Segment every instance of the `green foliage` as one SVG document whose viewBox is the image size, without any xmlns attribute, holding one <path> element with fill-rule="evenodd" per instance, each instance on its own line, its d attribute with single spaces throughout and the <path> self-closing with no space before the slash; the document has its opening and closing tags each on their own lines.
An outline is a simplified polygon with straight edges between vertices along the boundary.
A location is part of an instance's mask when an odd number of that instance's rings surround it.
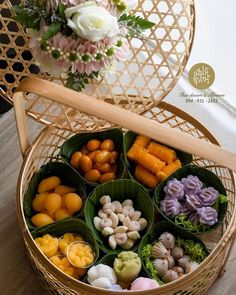
<svg viewBox="0 0 236 295">
<path fill-rule="evenodd" d="M 144 262 L 146 268 L 151 277 L 156 280 L 159 284 L 159 285 L 163 285 L 164 283 L 157 275 L 157 273 L 155 269 L 151 260 L 151 256 L 152 248 L 153 246 L 150 244 L 146 244 L 148 245 L 144 246 L 141 252 L 141 257 Z"/>
<path fill-rule="evenodd" d="M 180 247 L 184 248 L 186 254 L 190 256 L 191 258 L 191 260 L 196 261 L 199 263 L 201 263 L 207 256 L 207 254 L 204 248 L 198 243 L 192 240 L 186 240 L 178 238 L 176 241 L 176 242 Z"/>
<path fill-rule="evenodd" d="M 51 38 L 59 32 L 60 32 L 61 28 L 61 24 L 60 22 L 57 22 L 53 23 L 49 26 L 47 30 L 44 34 L 42 38 L 42 42 L 44 42 Z"/>
<path fill-rule="evenodd" d="M 156 24 L 154 23 L 142 18 L 143 17 L 127 14 L 123 14 L 119 19 L 119 23 L 120 23 L 126 27 L 128 31 L 128 33 L 127 35 L 131 37 L 140 37 L 143 31 L 150 28 Z"/>
<path fill-rule="evenodd" d="M 227 205 L 228 201 L 227 197 L 225 195 L 221 194 L 220 193 L 216 201 L 212 207 L 213 207 L 218 213 L 222 204 L 223 204 Z"/>
<path fill-rule="evenodd" d="M 90 81 L 90 80 L 98 77 L 99 73 L 97 72 L 92 72 L 91 74 L 81 73 L 77 71 L 77 72 L 74 73 L 70 72 L 69 71 L 68 76 L 66 86 L 74 90 L 78 91 L 82 91 L 85 87 Z"/>
<path fill-rule="evenodd" d="M 201 224 L 195 224 L 188 220 L 188 215 L 180 215 L 175 217 L 175 224 L 180 226 L 191 232 L 198 233 L 198 232 L 202 232 L 206 231 L 209 227 L 209 226 Z"/>
<path fill-rule="evenodd" d="M 66 31 L 66 21 L 64 13 L 66 6 L 60 3 L 57 10 L 50 11 L 46 11 L 46 1 L 26 0 L 25 2 L 19 5 L 12 7 L 13 18 L 27 28 L 31 28 L 36 30 L 40 30 L 40 21 L 43 17 L 49 27 L 48 31 L 46 32 L 45 40 L 49 39 L 62 29 Z M 46 38 L 47 34 L 49 38 Z M 58 27 L 60 23 L 60 28 Z M 70 33 L 71 35 L 71 30 Z"/>
<path fill-rule="evenodd" d="M 182 227 L 191 232 L 195 233 L 204 232 L 210 229 L 210 226 L 199 223 L 197 223 L 195 224 L 188 220 L 188 216 L 187 215 L 183 215 L 181 216 L 176 216 L 175 219 L 175 224 L 176 224 Z M 216 201 L 212 207 L 220 214 L 220 209 L 222 205 L 227 205 L 228 201 L 226 196 L 220 193 Z"/>
<path fill-rule="evenodd" d="M 64 4 L 60 3 L 59 2 L 58 9 L 59 17 L 60 15 L 63 19 L 64 18 L 64 14 L 66 7 Z"/>
<path fill-rule="evenodd" d="M 46 19 L 49 17 L 50 13 L 45 10 L 45 5 L 43 8 L 43 0 L 42 3 L 34 1 L 35 0 L 28 0 L 23 3 L 19 5 L 13 6 L 11 10 L 13 15 L 13 19 L 14 19 L 19 22 L 24 26 L 27 28 L 31 28 L 39 31 L 39 27 L 41 18 L 45 18 Z"/>
<path fill-rule="evenodd" d="M 228 201 L 227 196 L 220 194 L 219 195 L 217 201 L 221 204 L 228 203 Z"/>
</svg>

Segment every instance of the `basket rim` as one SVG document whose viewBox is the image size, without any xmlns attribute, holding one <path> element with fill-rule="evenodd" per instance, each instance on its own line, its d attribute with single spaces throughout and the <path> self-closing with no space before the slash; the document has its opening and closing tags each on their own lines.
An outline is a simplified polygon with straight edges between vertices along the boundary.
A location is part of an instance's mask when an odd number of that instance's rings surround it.
<svg viewBox="0 0 236 295">
<path fill-rule="evenodd" d="M 97 295 L 112 294 L 117 294 L 116 291 L 107 290 L 94 287 L 68 276 L 51 264 L 44 254 L 37 247 L 32 237 L 26 224 L 21 201 L 22 198 L 21 193 L 22 181 L 31 157 L 41 142 L 51 131 L 57 129 L 51 126 L 43 129 L 32 145 L 28 150 L 23 161 L 18 179 L 17 186 L 16 202 L 18 219 L 23 237 L 34 252 L 36 251 L 40 262 L 44 265 L 46 269 L 50 272 L 65 285 L 74 290 L 80 289 L 92 295 L 95 291 Z M 176 286 L 186 284 L 199 276 L 203 268 L 217 257 L 224 249 L 229 242 L 235 232 L 236 226 L 236 206 L 235 204 L 231 220 L 224 234 L 214 249 L 207 258 L 203 261 L 198 269 L 182 278 L 174 282 L 165 285 L 158 288 L 162 288 L 162 291 L 171 291 Z M 181 118 L 187 119 L 191 118 L 191 122 L 196 128 L 201 127 L 201 130 L 207 138 L 217 144 L 219 144 L 213 135 L 198 121 L 183 111 L 174 106 L 167 104 L 169 103 L 162 102 L 159 106 L 171 112 L 176 113 L 176 111 Z M 146 290 L 142 290 L 140 291 L 122 291 L 122 294 L 127 295 L 131 292 L 135 292 L 134 294 L 146 295 Z M 234 185 L 236 180 L 236 173 L 230 170 L 229 169 Z M 157 289 L 149 290 L 149 294 L 152 295 L 156 294 Z"/>
</svg>

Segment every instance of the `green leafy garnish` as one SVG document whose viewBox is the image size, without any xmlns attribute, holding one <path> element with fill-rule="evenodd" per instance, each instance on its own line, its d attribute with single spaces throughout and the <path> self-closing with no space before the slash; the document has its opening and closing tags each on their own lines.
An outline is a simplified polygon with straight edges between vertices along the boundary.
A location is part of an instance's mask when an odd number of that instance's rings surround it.
<svg viewBox="0 0 236 295">
<path fill-rule="evenodd" d="M 53 23 L 49 26 L 47 30 L 44 34 L 42 38 L 42 42 L 44 42 L 51 38 L 59 32 L 60 32 L 61 28 L 61 24 L 60 22 L 57 22 Z"/>
<path fill-rule="evenodd" d="M 13 6 L 11 9 L 13 16 L 11 17 L 17 21 L 27 28 L 31 28 L 35 30 L 40 30 L 40 23 L 41 19 L 44 19 L 46 23 L 49 27 L 46 33 L 50 36 L 47 39 L 45 36 L 45 40 L 51 38 L 51 34 L 53 37 L 58 31 L 67 32 L 68 30 L 66 25 L 66 21 L 64 13 L 66 7 L 61 2 L 58 6 L 58 10 L 48 11 L 46 9 L 46 5 L 45 1 L 30 0 L 26 0 L 19 5 Z M 62 24 L 59 29 L 59 23 Z M 70 34 L 71 36 L 71 30 L 69 30 Z"/>
<path fill-rule="evenodd" d="M 77 72 L 73 73 L 70 71 L 68 74 L 67 83 L 66 81 L 66 86 L 74 90 L 78 91 L 82 91 L 85 87 L 90 81 L 91 80 L 98 77 L 99 73 L 97 72 L 92 72 L 91 74 L 81 73 Z"/>
<path fill-rule="evenodd" d="M 202 224 L 199 223 L 195 224 L 188 220 L 188 216 L 186 215 L 179 215 L 175 217 L 175 224 L 180 226 L 191 232 L 201 232 L 206 231 L 209 227 L 209 226 Z"/>
<path fill-rule="evenodd" d="M 157 273 L 155 269 L 151 260 L 151 256 L 152 248 L 153 246 L 150 244 L 146 244 L 148 245 L 144 246 L 141 252 L 141 257 L 144 262 L 145 262 L 145 266 L 148 272 L 152 278 L 156 280 L 159 284 L 160 285 L 164 285 L 164 283 L 157 275 Z"/>
<path fill-rule="evenodd" d="M 196 262 L 201 263 L 207 256 L 207 254 L 203 247 L 198 243 L 192 240 L 186 240 L 178 238 L 177 238 L 176 242 L 180 247 L 184 248 L 186 254 L 190 256 L 193 261 L 198 261 Z"/>
<path fill-rule="evenodd" d="M 225 204 L 229 203 L 228 202 L 228 200 L 226 196 L 221 194 L 220 193 L 216 201 L 212 207 L 213 208 L 218 212 L 219 212 L 220 205 Z"/>
<path fill-rule="evenodd" d="M 143 17 L 127 14 L 123 14 L 119 19 L 119 23 L 120 23 L 124 26 L 125 26 L 128 31 L 128 36 L 133 37 L 140 37 L 140 36 L 143 32 L 144 31 L 150 28 L 156 24 L 154 23 L 142 18 Z"/>
<path fill-rule="evenodd" d="M 227 196 L 220 194 L 219 195 L 217 201 L 221 204 L 228 203 L 228 201 Z"/>
<path fill-rule="evenodd" d="M 50 15 L 50 13 L 45 10 L 45 3 L 41 3 L 34 0 L 26 0 L 25 2 L 20 4 L 20 5 L 13 6 L 11 9 L 13 15 L 13 19 L 17 21 L 27 28 L 33 28 L 31 29 L 39 30 L 40 22 L 41 18 L 47 19 Z"/>
<path fill-rule="evenodd" d="M 58 5 L 58 12 L 61 17 L 64 18 L 64 14 L 66 7 L 64 4 L 60 3 Z"/>
</svg>

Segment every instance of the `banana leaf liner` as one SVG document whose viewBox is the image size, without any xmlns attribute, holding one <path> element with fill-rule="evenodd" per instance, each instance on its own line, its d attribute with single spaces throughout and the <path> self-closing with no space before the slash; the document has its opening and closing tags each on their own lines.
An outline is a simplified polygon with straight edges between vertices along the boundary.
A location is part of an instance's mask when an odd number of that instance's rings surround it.
<svg viewBox="0 0 236 295">
<path fill-rule="evenodd" d="M 160 184 L 155 190 L 154 195 L 154 204 L 159 213 L 167 220 L 173 224 L 174 224 L 180 229 L 184 229 L 195 234 L 200 234 L 205 232 L 209 232 L 217 228 L 223 221 L 225 215 L 227 211 L 227 203 L 228 203 L 226 195 L 226 191 L 221 181 L 215 174 L 208 170 L 194 165 L 186 165 L 177 171 Z M 160 206 L 160 202 L 164 199 L 165 195 L 164 188 L 169 180 L 175 178 L 179 180 L 189 175 L 193 175 L 198 177 L 203 184 L 203 187 L 207 187 L 211 186 L 219 192 L 219 196 L 215 203 L 212 207 L 215 208 L 218 213 L 218 222 L 211 226 L 200 224 L 195 226 L 193 223 L 189 222 L 186 216 L 178 216 L 172 219 L 166 216 L 162 211 Z"/>
<path fill-rule="evenodd" d="M 82 236 L 85 242 L 89 243 L 93 248 L 95 252 L 96 257 L 93 264 L 95 264 L 99 256 L 99 247 L 92 233 L 89 229 L 85 222 L 77 218 L 67 218 L 63 220 L 61 220 L 52 224 L 37 228 L 31 232 L 33 238 L 35 239 L 44 235 L 49 234 L 55 237 L 59 238 L 66 233 L 72 233 L 77 234 Z M 86 275 L 79 279 L 83 281 L 86 276 Z"/>
<path fill-rule="evenodd" d="M 167 221 L 162 221 L 157 224 L 153 226 L 153 227 L 142 239 L 139 246 L 138 253 L 141 258 L 142 263 L 142 267 L 147 276 L 153 279 L 156 279 L 160 285 L 166 284 L 155 274 L 155 270 L 150 265 L 150 261 L 148 253 L 148 249 L 145 250 L 145 246 L 155 243 L 158 239 L 161 234 L 165 232 L 168 232 L 174 235 L 176 239 L 176 241 L 180 241 L 181 244 L 178 244 L 184 249 L 186 254 L 189 255 L 192 260 L 200 263 L 210 254 L 204 243 L 197 237 L 194 234 L 190 233 L 183 229 L 178 227 Z M 198 246 L 197 251 L 194 251 L 194 248 L 186 245 L 190 243 L 189 242 L 194 244 Z"/>
<path fill-rule="evenodd" d="M 113 268 L 113 264 L 116 257 L 117 259 L 117 254 L 113 253 L 114 254 L 107 254 L 100 259 L 100 260 L 96 262 L 96 265 L 100 264 L 104 264 L 110 266 L 112 268 Z"/>
<path fill-rule="evenodd" d="M 102 141 L 106 139 L 112 139 L 115 145 L 115 149 L 119 155 L 117 163 L 117 179 L 123 178 L 125 171 L 125 165 L 123 157 L 124 157 L 123 148 L 123 133 L 121 129 L 115 128 L 105 131 L 98 132 L 92 133 L 83 133 L 77 134 L 73 136 L 64 143 L 61 148 L 60 155 L 64 162 L 70 166 L 80 177 L 86 184 L 92 187 L 98 186 L 99 183 L 87 181 L 80 172 L 76 169 L 70 164 L 70 160 L 73 153 L 80 150 L 88 141 L 92 139 L 96 139 Z"/>
<path fill-rule="evenodd" d="M 133 144 L 138 134 L 135 133 L 131 131 L 128 131 L 124 136 L 124 153 L 125 161 L 130 178 L 137 181 L 134 175 L 136 165 L 135 162 L 128 159 L 127 154 L 129 150 Z M 177 157 L 181 161 L 182 165 L 183 166 L 191 163 L 193 158 L 192 155 L 178 150 L 174 149 L 176 153 Z M 151 189 L 146 186 L 142 184 L 148 191 L 154 191 L 154 189 Z M 167 145 L 164 145 L 170 148 L 172 148 Z"/>
<path fill-rule="evenodd" d="M 154 217 L 154 208 L 153 203 L 147 191 L 140 184 L 135 181 L 127 179 L 123 180 L 116 180 L 109 182 L 103 184 L 95 188 L 93 192 L 90 194 L 85 203 L 84 212 L 86 223 L 92 232 L 99 245 L 100 249 L 107 254 L 117 254 L 125 250 L 120 247 L 118 247 L 114 250 L 110 248 L 108 242 L 108 238 L 104 237 L 95 227 L 93 223 L 94 216 L 98 216 L 98 212 L 102 207 L 99 201 L 103 195 L 110 195 L 112 201 L 118 201 L 122 202 L 126 199 L 133 199 L 134 209 L 142 212 L 142 217 L 146 218 L 148 224 L 145 230 L 139 233 L 143 236 L 151 227 L 153 223 Z M 129 251 L 136 251 L 138 247 L 140 240 L 140 238 L 135 244 Z"/>
<path fill-rule="evenodd" d="M 36 194 L 39 183 L 45 178 L 52 176 L 58 176 L 61 180 L 61 184 L 76 188 L 76 193 L 82 198 L 83 202 L 83 207 L 85 202 L 86 194 L 86 189 L 85 185 L 81 179 L 79 178 L 77 173 L 67 165 L 61 162 L 50 162 L 40 168 L 39 171 L 34 174 L 30 183 L 27 191 L 25 195 L 24 194 L 23 207 L 25 216 L 28 227 L 30 230 L 34 230 L 35 228 L 31 221 L 31 217 L 38 212 L 34 211 L 31 205 L 34 198 Z M 83 216 L 83 208 L 82 208 L 79 213 L 74 216 L 79 217 Z"/>
</svg>

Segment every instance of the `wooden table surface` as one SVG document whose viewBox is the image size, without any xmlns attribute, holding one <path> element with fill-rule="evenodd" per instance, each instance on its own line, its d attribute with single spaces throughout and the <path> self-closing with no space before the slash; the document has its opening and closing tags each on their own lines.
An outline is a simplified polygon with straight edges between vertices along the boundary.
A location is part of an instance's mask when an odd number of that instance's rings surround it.
<svg viewBox="0 0 236 295">
<path fill-rule="evenodd" d="M 19 147 L 13 110 L 12 110 L 0 117 L 0 203 L 0 235 L 1 239 L 0 256 L 0 295 L 46 295 L 46 293 L 35 276 L 26 258 L 25 251 L 18 224 L 16 212 L 15 197 L 17 180 L 22 160 Z M 226 266 L 224 275 L 215 283 L 207 295 L 232 295 L 236 294 L 236 282 L 235 278 L 236 270 L 236 243 Z M 37 127 L 31 127 L 32 131 Z"/>
</svg>

